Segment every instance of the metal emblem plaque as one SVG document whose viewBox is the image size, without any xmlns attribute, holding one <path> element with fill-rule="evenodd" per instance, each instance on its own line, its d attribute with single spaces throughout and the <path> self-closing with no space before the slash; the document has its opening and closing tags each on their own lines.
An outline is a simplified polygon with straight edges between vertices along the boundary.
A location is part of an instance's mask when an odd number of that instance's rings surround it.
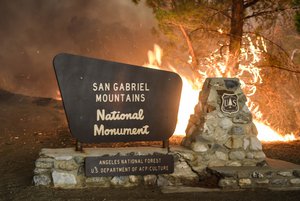
<svg viewBox="0 0 300 201">
<path fill-rule="evenodd" d="M 172 136 L 176 126 L 178 109 L 182 85 L 182 80 L 178 74 L 171 72 L 153 69 L 137 66 L 67 54 L 59 54 L 54 59 L 54 67 L 60 90 L 71 134 L 81 142 L 90 143 L 108 142 L 157 141 L 166 140 Z"/>
<path fill-rule="evenodd" d="M 230 114 L 235 113 L 239 111 L 238 98 L 239 97 L 235 94 L 231 94 L 225 93 L 222 95 L 222 99 L 221 110 L 223 113 L 227 113 Z"/>
</svg>

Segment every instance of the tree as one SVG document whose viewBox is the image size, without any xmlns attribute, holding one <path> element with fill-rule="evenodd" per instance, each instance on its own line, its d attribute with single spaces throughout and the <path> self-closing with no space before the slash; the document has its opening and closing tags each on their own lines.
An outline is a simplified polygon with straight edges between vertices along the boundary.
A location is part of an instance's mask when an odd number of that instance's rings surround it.
<svg viewBox="0 0 300 201">
<path fill-rule="evenodd" d="M 298 32 L 299 34 L 300 32 L 300 13 L 298 10 L 295 15 L 295 25 Z M 295 7 L 300 7 L 300 0 L 294 0 L 293 3 Z"/>
<path fill-rule="evenodd" d="M 271 22 L 273 22 L 280 16 L 279 13 L 283 13 L 292 9 L 296 9 L 300 8 L 292 5 L 290 0 L 220 0 L 222 1 L 213 0 L 146 0 L 147 4 L 152 7 L 157 19 L 159 23 L 159 28 L 166 34 L 175 39 L 174 35 L 184 40 L 187 47 L 188 52 L 192 59 L 192 69 L 197 70 L 199 64 L 198 59 L 197 45 L 200 42 L 192 39 L 200 31 L 213 32 L 217 33 L 220 28 L 223 30 L 222 35 L 228 35 L 228 54 L 227 69 L 233 77 L 239 69 L 240 50 L 242 45 L 243 37 L 245 30 L 257 33 L 256 31 Z M 173 33 L 177 31 L 181 33 L 181 36 Z M 139 2 L 139 0 L 135 0 L 135 2 Z M 254 26 L 256 26 L 257 30 L 255 30 Z"/>
</svg>

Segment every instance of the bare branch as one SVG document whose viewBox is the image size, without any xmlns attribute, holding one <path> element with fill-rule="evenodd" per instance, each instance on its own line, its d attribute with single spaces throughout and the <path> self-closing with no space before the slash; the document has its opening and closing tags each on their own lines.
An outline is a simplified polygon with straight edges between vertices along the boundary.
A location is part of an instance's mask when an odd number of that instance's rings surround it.
<svg viewBox="0 0 300 201">
<path fill-rule="evenodd" d="M 193 66 L 192 64 L 193 69 L 191 70 L 195 70 L 196 66 L 197 68 L 198 63 L 196 55 L 191 41 L 190 37 L 187 33 L 183 26 L 181 25 L 183 24 L 179 24 L 179 28 L 181 31 L 186 41 L 188 48 L 189 54 L 190 54 L 192 58 L 192 62 Z"/>
<path fill-rule="evenodd" d="M 300 8 L 297 6 L 295 7 L 281 8 L 277 8 L 273 10 L 269 10 L 260 12 L 255 12 L 250 15 L 244 17 L 245 20 L 253 17 L 257 17 L 259 16 L 271 14 L 284 11 L 289 10 L 297 10 Z"/>
<path fill-rule="evenodd" d="M 205 31 L 219 33 L 217 34 L 223 35 L 230 36 L 230 34 L 223 32 L 224 33 L 220 33 L 220 31 L 213 29 L 211 29 L 203 27 L 199 27 L 195 29 L 190 32 L 189 35 L 191 35 L 200 30 L 204 30 Z"/>
<path fill-rule="evenodd" d="M 247 8 L 251 6 L 256 4 L 259 0 L 253 0 L 251 1 L 247 2 L 249 3 L 244 4 L 244 8 Z"/>
<path fill-rule="evenodd" d="M 206 8 L 210 9 L 214 11 L 218 11 L 211 16 L 208 18 L 213 17 L 218 14 L 219 14 L 219 13 L 228 18 L 231 19 L 231 16 L 227 13 L 225 12 L 229 10 L 228 9 L 224 10 L 220 10 L 215 8 L 206 6 Z"/>
<path fill-rule="evenodd" d="M 288 53 L 287 54 L 286 50 L 281 47 L 281 46 L 269 39 L 264 36 L 261 35 L 257 33 L 251 32 L 245 32 L 243 33 L 252 34 L 258 36 L 269 42 L 274 45 L 278 48 L 284 53 L 286 57 L 290 59 L 290 57 Z"/>
<path fill-rule="evenodd" d="M 267 66 L 258 66 L 256 67 L 265 68 L 274 68 L 286 71 L 294 73 L 300 73 L 300 71 L 298 71 L 290 69 L 285 68 L 281 66 L 271 65 L 270 66 L 266 65 Z"/>
</svg>

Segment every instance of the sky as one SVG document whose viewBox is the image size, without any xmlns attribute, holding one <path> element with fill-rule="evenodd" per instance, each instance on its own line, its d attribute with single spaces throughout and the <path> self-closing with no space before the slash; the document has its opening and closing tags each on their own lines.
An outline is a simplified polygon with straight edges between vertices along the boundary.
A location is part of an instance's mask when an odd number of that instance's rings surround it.
<svg viewBox="0 0 300 201">
<path fill-rule="evenodd" d="M 62 52 L 115 61 L 139 65 L 144 64 L 147 60 L 147 51 L 153 48 L 153 44 L 159 39 L 153 32 L 157 25 L 151 9 L 146 6 L 143 2 L 136 5 L 130 0 L 16 0 L 0 0 L 0 88 L 17 93 L 33 96 L 46 97 L 56 97 L 57 85 L 52 63 L 54 56 Z"/>
</svg>

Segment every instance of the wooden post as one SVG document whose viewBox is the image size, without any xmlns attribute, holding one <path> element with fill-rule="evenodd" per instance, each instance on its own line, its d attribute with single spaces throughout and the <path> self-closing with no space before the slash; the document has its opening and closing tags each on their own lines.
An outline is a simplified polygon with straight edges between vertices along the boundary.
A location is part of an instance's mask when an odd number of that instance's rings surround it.
<svg viewBox="0 0 300 201">
<path fill-rule="evenodd" d="M 163 148 L 167 148 L 169 152 L 169 139 L 165 140 L 163 142 Z"/>
<path fill-rule="evenodd" d="M 76 151 L 78 151 L 82 152 L 83 151 L 81 141 L 80 143 L 77 139 L 76 141 Z"/>
</svg>

